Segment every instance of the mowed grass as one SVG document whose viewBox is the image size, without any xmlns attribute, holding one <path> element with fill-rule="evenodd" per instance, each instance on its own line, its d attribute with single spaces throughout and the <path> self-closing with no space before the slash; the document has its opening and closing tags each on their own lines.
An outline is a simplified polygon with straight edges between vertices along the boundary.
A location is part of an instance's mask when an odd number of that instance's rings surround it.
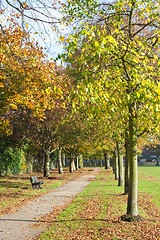
<svg viewBox="0 0 160 240">
<path fill-rule="evenodd" d="M 146 240 L 155 239 L 160 239 L 160 209 L 159 204 L 160 198 L 159 177 L 160 167 L 139 167 L 139 186 L 138 205 L 139 213 L 144 219 L 144 221 L 133 223 L 125 222 L 120 220 L 121 215 L 126 214 L 127 204 L 127 196 L 123 195 L 124 189 L 123 187 L 118 187 L 118 183 L 114 180 L 114 176 L 111 169 L 107 171 L 103 169 L 99 176 L 97 176 L 95 180 L 91 182 L 85 190 L 74 199 L 72 204 L 67 207 L 55 220 L 51 219 L 52 221 L 51 225 L 48 231 L 44 232 L 38 239 L 46 239 L 61 240 L 65 239 L 76 240 L 96 239 L 103 240 L 120 240 L 126 239 L 130 240 L 135 239 L 139 240 L 140 239 Z"/>
<path fill-rule="evenodd" d="M 148 166 L 144 167 L 140 167 L 138 168 L 139 176 L 139 181 L 138 185 L 139 193 L 147 194 L 150 196 L 150 200 L 156 204 L 156 205 L 160 207 L 160 167 L 155 167 L 157 166 L 151 167 L 147 167 Z"/>
</svg>

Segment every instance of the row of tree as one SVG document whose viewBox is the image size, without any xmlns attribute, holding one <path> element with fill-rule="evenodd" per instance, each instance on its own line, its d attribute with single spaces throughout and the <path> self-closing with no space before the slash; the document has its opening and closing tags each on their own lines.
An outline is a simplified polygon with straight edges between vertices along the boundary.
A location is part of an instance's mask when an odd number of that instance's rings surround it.
<svg viewBox="0 0 160 240">
<path fill-rule="evenodd" d="M 145 138 L 149 134 L 153 136 L 159 135 L 159 115 L 160 96 L 159 73 L 159 12 L 160 6 L 158 1 L 149 0 L 145 1 L 130 0 L 101 3 L 92 0 L 82 1 L 69 1 L 63 5 L 64 23 L 71 24 L 74 33 L 67 37 L 61 36 L 60 40 L 65 42 L 65 51 L 62 57 L 67 67 L 57 66 L 54 62 L 50 61 L 36 42 L 30 40 L 29 32 L 24 26 L 23 13 L 34 9 L 26 3 L 15 9 L 22 9 L 23 28 L 20 27 L 14 17 L 9 17 L 5 26 L 1 24 L 0 39 L 1 37 L 0 54 L 1 64 L 0 68 L 1 80 L 1 134 L 3 139 L 9 134 L 12 139 L 11 143 L 17 143 L 19 147 L 28 145 L 28 151 L 44 156 L 44 176 L 49 176 L 49 168 L 50 154 L 58 148 L 59 170 L 62 174 L 62 167 L 60 161 L 61 151 L 68 154 L 71 160 L 70 171 L 74 170 L 74 156 L 78 157 L 83 152 L 95 153 L 101 149 L 106 160 L 106 168 L 110 167 L 108 158 L 114 154 L 114 170 L 118 177 L 118 185 L 123 185 L 123 175 L 122 150 L 125 145 L 126 162 L 125 173 L 125 192 L 128 192 L 128 200 L 127 215 L 137 218 L 138 214 L 137 205 L 137 138 Z M 118 158 L 119 168 L 116 163 Z M 53 27 L 53 22 L 49 22 Z"/>
<path fill-rule="evenodd" d="M 140 1 L 134 0 L 97 2 L 92 0 L 84 1 L 79 2 L 75 1 L 68 1 L 65 9 L 66 17 L 74 27 L 74 33 L 66 38 L 66 51 L 62 56 L 64 61 L 68 63 L 67 68 L 67 73 L 77 81 L 75 92 L 74 104 L 77 111 L 79 105 L 85 104 L 88 116 L 92 118 L 96 115 L 97 118 L 104 123 L 108 133 L 107 137 L 116 143 L 117 152 L 121 151 L 121 146 L 125 138 L 126 158 L 126 174 L 128 181 L 128 205 L 126 219 L 129 216 L 138 220 L 137 196 L 138 171 L 137 170 L 137 138 L 145 133 L 153 135 L 159 134 L 160 120 L 159 108 L 160 104 L 160 75 L 159 66 L 160 62 L 159 53 L 159 37 L 160 33 L 159 29 L 160 9 L 160 5 L 159 1 Z M 120 157 L 118 157 L 119 166 L 119 171 L 122 171 Z M 119 186 L 123 183 L 119 176 Z"/>
</svg>

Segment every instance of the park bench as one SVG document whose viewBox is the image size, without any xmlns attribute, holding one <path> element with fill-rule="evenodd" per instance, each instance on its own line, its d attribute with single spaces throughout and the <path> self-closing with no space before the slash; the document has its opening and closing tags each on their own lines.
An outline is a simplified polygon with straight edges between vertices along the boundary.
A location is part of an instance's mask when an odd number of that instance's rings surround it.
<svg viewBox="0 0 160 240">
<path fill-rule="evenodd" d="M 31 183 L 33 190 L 34 188 L 39 189 L 37 188 L 42 189 L 41 186 L 41 184 L 45 183 L 42 181 L 37 182 L 37 177 L 35 176 L 33 176 L 31 177 L 30 178 Z"/>
</svg>

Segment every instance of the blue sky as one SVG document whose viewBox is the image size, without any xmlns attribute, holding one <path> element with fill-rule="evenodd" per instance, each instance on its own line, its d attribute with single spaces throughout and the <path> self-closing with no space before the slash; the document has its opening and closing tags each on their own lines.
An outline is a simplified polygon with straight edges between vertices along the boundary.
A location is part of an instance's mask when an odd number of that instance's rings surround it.
<svg viewBox="0 0 160 240">
<path fill-rule="evenodd" d="M 20 17 L 19 22 L 20 25 L 24 28 L 30 32 L 31 38 L 34 38 L 36 42 L 37 41 L 39 45 L 43 47 L 45 52 L 49 55 L 49 57 L 55 58 L 60 52 L 61 54 L 63 50 L 63 46 L 60 44 L 59 40 L 59 36 L 58 32 L 54 31 L 53 32 L 54 27 L 54 23 L 53 25 L 45 23 L 45 21 L 56 21 L 55 27 L 61 32 L 64 34 L 68 31 L 67 30 L 65 26 L 60 25 L 56 19 L 60 19 L 62 16 L 59 9 L 60 5 L 59 5 L 58 1 L 56 1 L 56 5 L 57 6 L 51 4 L 55 1 L 46 0 L 44 1 L 39 1 L 43 3 L 42 5 L 37 5 L 37 3 L 40 4 L 38 0 L 27 0 L 25 1 L 20 1 L 26 4 L 26 10 L 23 12 L 29 17 Z M 9 0 L 7 1 L 11 4 L 9 5 L 6 0 L 2 0 L 4 1 L 1 1 L 1 9 L 5 9 L 5 11 L 1 16 L 1 24 L 3 25 L 7 24 L 5 19 L 10 16 L 11 12 L 13 12 L 17 13 L 18 11 L 12 7 L 12 5 L 17 8 L 21 9 L 19 4 L 17 0 Z M 27 8 L 31 3 L 32 7 L 37 11 L 36 15 L 34 11 L 27 10 Z M 43 19 L 44 22 L 36 21 L 38 22 L 36 22 L 30 18 L 34 18 L 33 17 L 38 19 Z M 39 34 L 34 34 L 37 32 Z M 57 10 L 53 8 L 57 8 Z"/>
</svg>

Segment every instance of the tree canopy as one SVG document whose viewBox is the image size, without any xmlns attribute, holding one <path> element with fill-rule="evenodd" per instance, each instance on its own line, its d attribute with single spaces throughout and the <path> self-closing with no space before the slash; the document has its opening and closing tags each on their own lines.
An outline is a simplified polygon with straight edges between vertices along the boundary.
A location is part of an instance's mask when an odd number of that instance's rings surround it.
<svg viewBox="0 0 160 240">
<path fill-rule="evenodd" d="M 69 1 L 66 5 L 66 12 L 71 23 L 80 21 L 80 25 L 74 28 L 75 32 L 66 39 L 66 51 L 63 55 L 64 61 L 68 62 L 68 71 L 72 73 L 78 80 L 76 92 L 79 94 L 75 96 L 75 101 L 86 102 L 88 99 L 91 103 L 97 103 L 97 108 L 106 109 L 106 113 L 100 111 L 100 116 L 104 114 L 111 118 L 116 115 L 121 116 L 115 120 L 119 129 L 125 133 L 126 129 L 129 133 L 129 142 L 130 154 L 129 161 L 130 181 L 127 213 L 132 216 L 138 217 L 137 204 L 137 132 L 159 132 L 159 120 L 160 116 L 159 112 L 160 100 L 159 43 L 160 6 L 159 1 L 147 1 L 128 0 L 124 1 L 116 1 L 112 3 L 100 3 L 92 1 L 84 1 L 80 2 L 74 1 Z M 92 112 L 96 110 L 93 106 Z"/>
</svg>

